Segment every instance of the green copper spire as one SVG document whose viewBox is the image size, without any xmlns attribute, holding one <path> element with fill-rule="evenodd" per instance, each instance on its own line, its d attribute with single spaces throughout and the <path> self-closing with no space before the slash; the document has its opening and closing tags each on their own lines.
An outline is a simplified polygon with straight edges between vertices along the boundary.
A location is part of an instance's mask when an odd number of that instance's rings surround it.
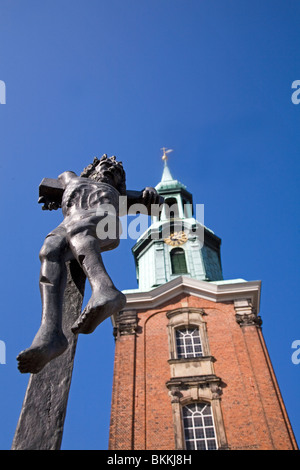
<svg viewBox="0 0 300 470">
<path fill-rule="evenodd" d="M 173 178 L 168 165 L 168 154 L 173 150 L 163 148 L 163 158 L 164 166 L 161 180 L 156 186 L 157 191 L 164 199 L 164 204 L 159 212 L 151 217 L 151 225 L 147 230 L 137 241 L 132 249 L 135 260 L 138 285 L 138 291 L 145 292 L 164 284 L 179 276 L 190 277 L 201 281 L 218 282 L 223 280 L 220 253 L 221 240 L 209 229 L 203 225 L 203 215 L 201 211 L 197 212 L 194 217 L 193 199 L 192 195 L 181 182 Z"/>
<path fill-rule="evenodd" d="M 162 177 L 161 182 L 166 182 L 174 180 L 171 174 L 170 170 L 167 163 L 167 160 L 165 160 L 164 164 L 164 168 Z"/>
<path fill-rule="evenodd" d="M 167 154 L 173 151 L 172 149 L 167 149 L 164 147 L 161 149 L 163 150 L 163 154 L 162 159 L 164 162 L 164 167 L 162 177 L 160 183 L 156 186 L 156 190 L 158 191 L 171 188 L 186 188 L 186 186 L 181 183 L 173 178 L 167 162 L 168 162 L 168 158 Z"/>
</svg>

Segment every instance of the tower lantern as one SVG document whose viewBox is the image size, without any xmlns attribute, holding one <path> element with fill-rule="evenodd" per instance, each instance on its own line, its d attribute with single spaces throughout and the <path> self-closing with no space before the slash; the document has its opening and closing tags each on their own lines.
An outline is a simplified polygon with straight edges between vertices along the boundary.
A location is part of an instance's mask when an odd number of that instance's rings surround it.
<svg viewBox="0 0 300 470">
<path fill-rule="evenodd" d="M 164 203 L 157 215 L 153 216 L 151 226 L 147 233 L 142 235 L 132 249 L 136 265 L 139 289 L 145 291 L 166 283 L 180 275 L 188 276 L 194 279 L 210 281 L 218 281 L 223 279 L 220 254 L 221 239 L 194 217 L 193 200 L 192 194 L 188 192 L 185 185 L 173 178 L 167 162 L 167 156 L 164 149 L 164 154 L 162 158 L 165 163 L 161 180 L 156 186 L 156 190 L 164 199 Z M 197 206 L 199 215 L 203 218 L 203 204 Z"/>
</svg>

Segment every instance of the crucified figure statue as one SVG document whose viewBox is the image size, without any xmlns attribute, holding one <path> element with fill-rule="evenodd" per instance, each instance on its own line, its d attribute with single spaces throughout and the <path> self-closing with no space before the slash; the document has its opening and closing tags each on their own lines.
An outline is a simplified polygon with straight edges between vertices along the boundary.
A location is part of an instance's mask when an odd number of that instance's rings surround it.
<svg viewBox="0 0 300 470">
<path fill-rule="evenodd" d="M 44 203 L 43 209 L 50 210 L 61 207 L 64 218 L 63 222 L 47 236 L 40 252 L 41 269 L 39 282 L 42 301 L 42 318 L 40 327 L 30 347 L 17 356 L 19 372 L 26 373 L 39 373 L 48 362 L 62 354 L 68 348 L 68 342 L 62 330 L 62 315 L 64 291 L 66 284 L 66 262 L 75 258 L 83 270 L 91 286 L 92 292 L 91 297 L 85 308 L 72 327 L 73 334 L 88 334 L 93 332 L 98 325 L 111 315 L 120 311 L 125 306 L 126 298 L 114 285 L 103 264 L 101 253 L 116 248 L 119 244 L 119 235 L 120 196 L 128 196 L 127 209 L 136 202 L 144 203 L 149 209 L 152 204 L 156 204 L 161 201 L 155 189 L 148 187 L 140 192 L 126 191 L 125 173 L 121 162 L 117 162 L 115 157 L 108 158 L 105 154 L 100 160 L 95 158 L 93 162 L 85 168 L 80 176 L 70 171 L 62 173 L 54 183 L 55 191 L 47 191 L 47 185 L 44 189 L 45 194 L 40 197 L 39 202 Z M 111 216 L 117 219 L 115 236 L 101 239 L 97 236 L 97 226 L 104 216 Z M 103 206 L 112 208 L 111 213 L 99 211 Z"/>
</svg>

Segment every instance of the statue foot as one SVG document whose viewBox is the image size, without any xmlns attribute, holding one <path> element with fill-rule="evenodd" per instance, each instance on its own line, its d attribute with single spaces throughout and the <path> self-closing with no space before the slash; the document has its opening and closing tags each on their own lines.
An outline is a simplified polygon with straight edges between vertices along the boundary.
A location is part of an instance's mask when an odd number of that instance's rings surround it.
<svg viewBox="0 0 300 470">
<path fill-rule="evenodd" d="M 126 296 L 119 291 L 113 289 L 110 293 L 100 294 L 102 295 L 93 294 L 90 300 L 80 316 L 74 324 L 71 329 L 74 334 L 82 333 L 83 334 L 89 334 L 93 332 L 100 323 L 110 316 L 122 310 L 126 303 Z"/>
<path fill-rule="evenodd" d="M 18 368 L 21 373 L 30 373 L 35 374 L 41 371 L 48 362 L 62 354 L 68 348 L 68 342 L 63 333 L 44 334 L 42 326 L 33 341 L 32 345 L 27 349 L 23 351 L 17 356 Z"/>
</svg>

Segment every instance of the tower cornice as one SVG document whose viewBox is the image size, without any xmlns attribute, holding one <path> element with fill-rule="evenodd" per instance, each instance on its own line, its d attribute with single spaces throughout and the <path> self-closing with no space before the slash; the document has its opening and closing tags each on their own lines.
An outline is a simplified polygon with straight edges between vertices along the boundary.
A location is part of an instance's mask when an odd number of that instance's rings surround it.
<svg viewBox="0 0 300 470">
<path fill-rule="evenodd" d="M 170 281 L 147 292 L 143 292 L 136 290 L 131 290 L 123 291 L 126 296 L 127 302 L 124 310 L 139 309 L 153 309 L 164 303 L 174 299 L 177 295 L 186 294 L 191 295 L 215 302 L 227 302 L 248 299 L 251 303 L 257 314 L 259 313 L 260 303 L 261 281 L 246 281 L 242 280 L 220 281 L 210 282 L 197 280 L 190 277 L 180 276 Z"/>
</svg>

